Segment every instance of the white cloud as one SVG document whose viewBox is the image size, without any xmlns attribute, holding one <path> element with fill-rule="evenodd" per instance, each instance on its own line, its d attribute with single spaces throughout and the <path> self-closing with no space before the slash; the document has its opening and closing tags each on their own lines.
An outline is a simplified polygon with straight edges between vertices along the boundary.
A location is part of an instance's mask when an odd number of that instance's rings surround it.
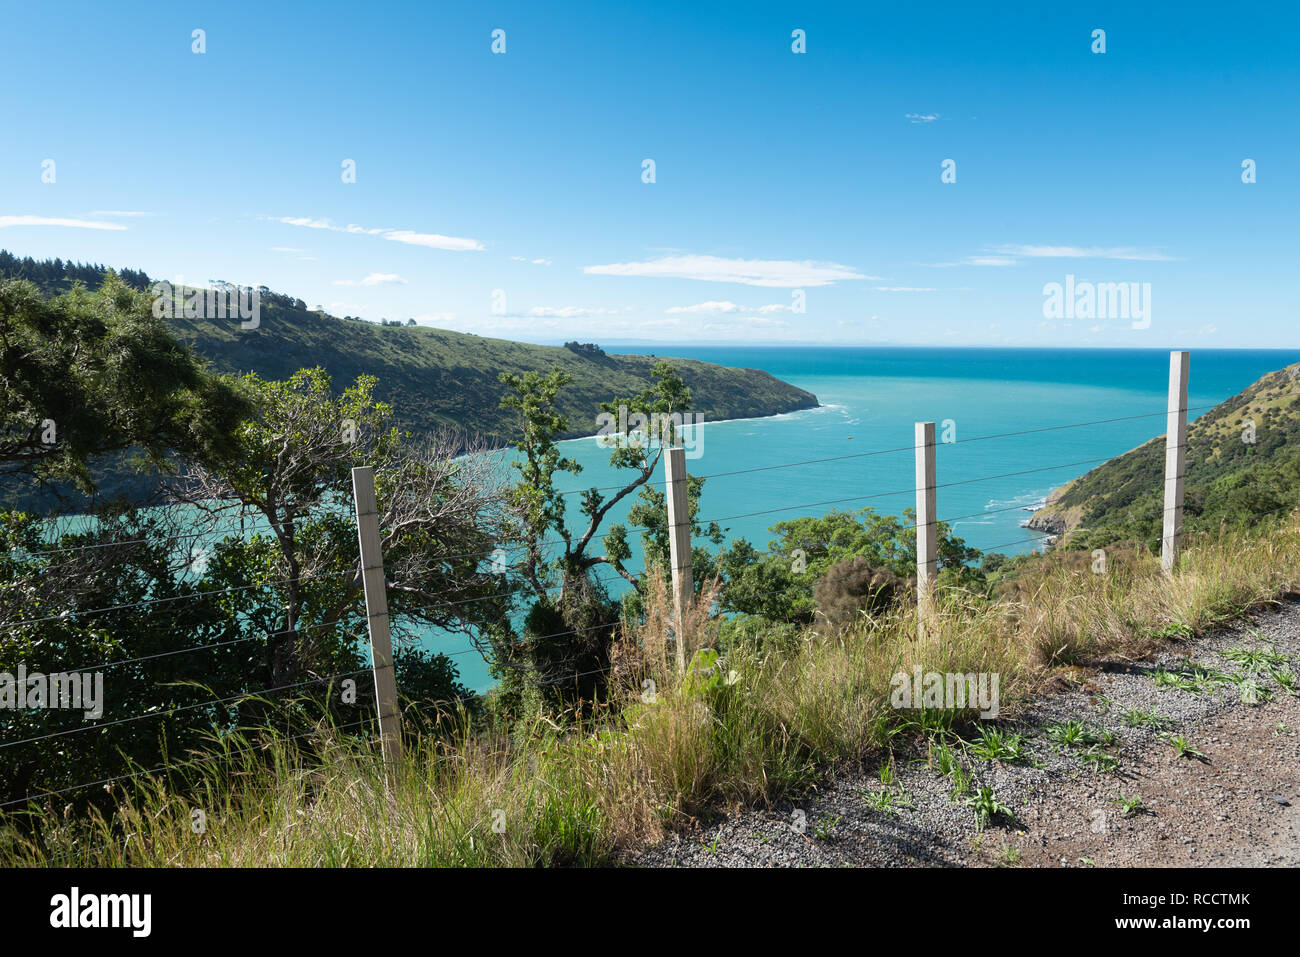
<svg viewBox="0 0 1300 957">
<path fill-rule="evenodd" d="M 784 304 L 769 304 L 760 306 L 756 308 L 744 306 L 730 301 L 708 301 L 687 306 L 675 306 L 666 310 L 666 314 L 672 315 L 691 314 L 717 315 L 734 314 L 744 312 L 756 312 L 763 315 L 791 310 L 791 306 Z"/>
<path fill-rule="evenodd" d="M 542 265 L 547 266 L 552 265 L 552 260 L 548 258 L 536 258 L 532 259 L 522 256 L 511 256 L 511 261 L 526 262 L 537 265 Z"/>
<path fill-rule="evenodd" d="M 744 307 L 729 301 L 709 301 L 687 306 L 675 306 L 666 310 L 666 314 L 707 314 L 711 315 L 733 313 L 743 311 Z"/>
<path fill-rule="evenodd" d="M 1078 258 L 1141 261 L 1178 261 L 1176 257 L 1169 256 L 1159 250 L 1136 247 L 1088 247 L 1061 245 L 1029 244 L 1004 244 L 988 248 L 984 253 L 965 257 L 957 262 L 931 263 L 921 264 L 933 268 L 946 268 L 956 266 L 1003 267 L 1018 265 L 1024 259 Z"/>
<path fill-rule="evenodd" d="M 1025 258 L 1089 258 L 1142 261 L 1176 261 L 1175 259 L 1157 250 L 1134 247 L 1090 247 L 1014 244 L 1004 244 L 993 250 L 1001 255 Z"/>
<path fill-rule="evenodd" d="M 392 230 L 383 232 L 383 237 L 387 240 L 430 248 L 454 251 L 482 251 L 485 247 L 480 241 L 467 238 L 453 237 L 437 234 L 416 233 L 408 230 Z"/>
<path fill-rule="evenodd" d="M 653 261 L 617 263 L 584 267 L 584 273 L 594 275 L 689 279 L 717 282 L 731 282 L 754 286 L 775 287 L 815 287 L 828 285 L 841 280 L 872 279 L 849 267 L 830 262 L 732 259 L 703 255 L 668 256 Z"/>
<path fill-rule="evenodd" d="M 1011 256 L 998 256 L 982 255 L 980 256 L 969 256 L 957 262 L 923 263 L 919 264 L 928 268 L 947 268 L 961 266 L 1001 267 L 1018 265 L 1019 261 Z"/>
<path fill-rule="evenodd" d="M 127 228 L 121 224 L 69 218 L 30 216 L 15 216 L 0 216 L 0 228 L 15 226 L 49 226 L 100 230 L 121 231 Z"/>
<path fill-rule="evenodd" d="M 280 217 L 277 221 L 290 225 L 308 228 L 330 230 L 343 231 L 341 227 L 334 227 L 322 220 L 318 220 L 302 217 Z"/>
<path fill-rule="evenodd" d="M 484 243 L 474 239 L 384 228 L 368 228 L 353 224 L 345 226 L 335 226 L 324 220 L 305 217 L 277 217 L 275 221 L 294 226 L 361 235 L 381 236 L 385 239 L 406 244 L 453 251 L 476 251 L 485 249 Z"/>
<path fill-rule="evenodd" d="M 931 123 L 940 118 L 940 114 L 926 114 L 910 113 L 904 116 L 914 124 L 918 123 L 925 124 Z"/>
<path fill-rule="evenodd" d="M 397 274 L 371 273 L 361 280 L 336 280 L 332 284 L 338 286 L 359 286 L 370 287 L 384 285 L 407 284 L 407 280 Z"/>
</svg>

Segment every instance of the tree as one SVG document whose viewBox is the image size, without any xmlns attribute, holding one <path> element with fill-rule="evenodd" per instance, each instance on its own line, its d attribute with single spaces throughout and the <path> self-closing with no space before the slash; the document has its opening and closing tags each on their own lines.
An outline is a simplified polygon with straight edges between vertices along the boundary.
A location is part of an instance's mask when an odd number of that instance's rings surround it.
<svg viewBox="0 0 1300 957">
<path fill-rule="evenodd" d="M 91 462 L 98 457 L 131 449 L 140 449 L 155 468 L 166 468 L 170 456 L 210 457 L 223 451 L 246 407 L 230 386 L 210 374 L 202 363 L 169 333 L 164 323 L 152 315 L 149 296 L 126 285 L 111 272 L 95 293 L 80 287 L 47 301 L 30 281 L 0 280 L 0 475 L 24 483 L 69 480 L 84 491 L 94 491 Z"/>
<path fill-rule="evenodd" d="M 270 638 L 272 680 L 278 685 L 293 683 L 300 673 L 326 667 L 340 641 L 364 633 L 365 616 L 352 499 L 351 468 L 362 465 L 374 467 L 390 611 L 398 638 L 423 625 L 469 633 L 494 626 L 506 613 L 501 576 L 484 563 L 513 534 L 504 508 L 505 483 L 496 459 L 441 433 L 417 442 L 395 425 L 392 407 L 374 400 L 375 378 L 364 375 L 336 397 L 323 369 L 302 370 L 285 382 L 268 382 L 251 373 L 239 379 L 239 389 L 258 411 L 237 432 L 233 450 L 194 465 L 178 492 L 185 500 L 212 514 L 254 515 L 264 530 L 230 547 L 223 557 L 250 575 L 260 574 L 271 586 L 277 601 L 253 595 L 239 612 L 256 621 Z"/>
<path fill-rule="evenodd" d="M 510 494 L 510 504 L 522 527 L 523 555 L 517 567 L 532 596 L 522 642 L 503 634 L 494 648 L 494 669 L 508 686 L 523 672 L 532 687 L 546 689 L 561 700 L 592 699 L 603 685 L 614 627 L 619 618 L 619 608 L 592 570 L 606 565 L 636 588 L 642 583 L 626 566 L 631 557 L 626 525 L 613 522 L 602 536 L 600 532 L 612 508 L 640 489 L 640 516 L 651 520 L 657 494 L 661 514 L 662 495 L 647 487 L 665 448 L 675 443 L 680 415 L 690 408 L 690 391 L 667 363 L 660 360 L 652 369 L 654 384 L 636 396 L 601 403 L 608 422 L 634 421 L 639 414 L 656 425 L 656 434 L 610 435 L 610 467 L 633 474 L 608 497 L 598 488 L 583 489 L 579 499 L 579 523 L 569 527 L 569 496 L 555 488 L 556 473 L 581 474 L 581 465 L 561 454 L 557 438 L 568 431 L 567 419 L 557 411 L 557 397 L 573 378 L 561 369 L 549 373 L 501 374 L 500 380 L 511 389 L 500 404 L 519 413 L 522 437 L 516 446 L 522 457 L 511 462 L 521 478 Z M 654 548 L 667 548 L 666 529 L 659 523 L 646 528 L 647 558 L 654 559 Z M 691 484 L 696 499 L 703 484 L 697 481 Z M 603 551 L 594 545 L 599 534 Z"/>
<path fill-rule="evenodd" d="M 904 579 L 915 577 L 916 553 L 915 512 L 908 508 L 900 517 L 880 515 L 868 506 L 855 512 L 835 511 L 817 517 L 802 517 L 778 523 L 770 528 L 779 537 L 768 544 L 768 552 L 760 552 L 744 539 L 736 540 L 721 558 L 719 567 L 726 580 L 720 600 L 725 611 L 757 616 L 770 621 L 812 624 L 817 607 L 813 591 L 817 581 L 829 579 L 831 567 L 847 559 L 861 558 L 867 567 Z M 953 535 L 947 523 L 937 524 L 940 585 L 962 584 L 982 578 L 982 573 L 970 566 L 981 554 Z"/>
</svg>

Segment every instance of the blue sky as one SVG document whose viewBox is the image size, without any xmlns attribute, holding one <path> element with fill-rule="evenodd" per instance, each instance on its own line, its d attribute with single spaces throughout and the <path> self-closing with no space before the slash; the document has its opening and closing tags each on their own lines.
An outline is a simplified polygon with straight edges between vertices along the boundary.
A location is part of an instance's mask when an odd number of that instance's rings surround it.
<svg viewBox="0 0 1300 957">
<path fill-rule="evenodd" d="M 533 339 L 1167 347 L 1294 347 L 1300 343 L 1296 265 L 1300 151 L 1296 104 L 1300 66 L 1300 15 L 1285 4 L 999 4 L 992 11 L 948 4 L 717 4 L 347 3 L 321 1 L 295 11 L 270 3 L 6 3 L 0 44 L 0 246 L 16 253 L 138 267 L 159 278 L 266 285 L 341 314 L 405 319 L 485 335 Z M 1045 283 L 1150 283 L 1150 325 L 1114 318 L 1055 319 L 1044 316 Z M 1255 160 L 1257 182 L 1242 183 L 1242 160 Z M 206 53 L 192 53 L 192 30 L 205 30 Z M 806 54 L 791 51 L 794 29 L 806 31 Z M 940 182 L 945 159 L 956 162 L 956 183 Z M 494 29 L 505 30 L 506 53 L 491 52 Z M 1093 30 L 1105 29 L 1106 52 L 1093 53 Z M 346 159 L 356 161 L 356 183 L 341 181 Z M 655 160 L 655 183 L 643 183 L 643 160 Z M 42 182 L 44 160 L 54 160 L 54 181 Z"/>
</svg>

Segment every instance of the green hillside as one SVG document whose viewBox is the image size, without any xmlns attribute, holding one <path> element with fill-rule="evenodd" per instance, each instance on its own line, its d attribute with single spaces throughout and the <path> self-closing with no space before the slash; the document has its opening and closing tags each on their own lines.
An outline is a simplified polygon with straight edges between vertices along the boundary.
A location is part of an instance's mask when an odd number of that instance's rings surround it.
<svg viewBox="0 0 1300 957">
<path fill-rule="evenodd" d="M 569 419 L 568 438 L 596 433 L 600 402 L 637 393 L 649 386 L 654 357 L 534 345 L 424 327 L 376 324 L 308 310 L 301 300 L 262 288 L 259 328 L 244 330 L 237 319 L 213 320 L 177 318 L 168 321 L 176 336 L 222 373 L 256 372 L 264 378 L 285 379 L 302 367 L 323 366 L 339 388 L 364 373 L 378 377 L 377 397 L 392 404 L 404 426 L 417 433 L 440 426 L 498 443 L 515 439 L 514 414 L 498 407 L 504 391 L 498 373 L 566 369 L 574 378 L 562 396 L 561 409 Z M 666 357 L 692 392 L 694 412 L 702 413 L 706 421 L 765 416 L 817 406 L 817 397 L 759 370 L 731 368 L 695 360 Z M 33 281 L 48 295 L 68 290 L 76 280 L 94 288 L 106 270 L 103 266 L 22 259 L 0 250 L 0 274 Z M 122 278 L 137 288 L 146 288 L 150 280 L 142 270 L 121 270 Z"/>
<path fill-rule="evenodd" d="M 560 404 L 570 423 L 569 437 L 595 434 L 600 402 L 638 393 L 651 384 L 650 372 L 656 358 L 638 355 L 611 355 L 556 346 L 542 346 L 424 327 L 386 326 L 342 318 L 263 300 L 259 329 L 242 330 L 238 321 L 169 320 L 177 336 L 221 372 L 255 371 L 264 377 L 283 379 L 302 367 L 320 365 L 339 383 L 351 381 L 363 373 L 378 376 L 378 397 L 393 404 L 398 415 L 414 432 L 439 425 L 499 441 L 514 440 L 515 414 L 498 406 L 505 389 L 497 378 L 501 372 L 565 370 L 573 376 Z M 703 413 L 706 421 L 763 416 L 817 406 L 817 397 L 758 370 L 731 368 L 689 359 L 669 359 L 692 393 L 694 411 Z"/>
<path fill-rule="evenodd" d="M 1299 363 L 1267 375 L 1237 395 L 1214 407 L 1189 425 L 1185 489 L 1185 532 L 1248 525 L 1300 502 L 1300 367 Z M 1162 532 L 1165 439 L 1163 435 L 1109 461 L 1052 493 L 1046 507 L 1035 513 L 1028 526 L 1061 535 L 1058 544 L 1068 548 L 1096 548 L 1128 540 L 1156 544 Z M 1253 422 L 1253 436 L 1249 434 L 1248 423 Z"/>
</svg>

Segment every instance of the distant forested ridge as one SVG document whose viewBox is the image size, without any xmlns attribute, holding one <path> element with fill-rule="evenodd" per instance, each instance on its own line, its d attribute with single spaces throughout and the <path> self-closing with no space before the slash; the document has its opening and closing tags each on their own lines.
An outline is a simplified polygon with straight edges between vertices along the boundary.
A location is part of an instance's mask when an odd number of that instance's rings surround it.
<svg viewBox="0 0 1300 957">
<path fill-rule="evenodd" d="M 218 373 L 241 374 L 252 372 L 268 380 L 287 380 L 302 368 L 322 367 L 334 383 L 352 383 L 362 374 L 376 376 L 375 398 L 392 405 L 397 423 L 417 436 L 445 429 L 471 440 L 502 445 L 518 440 L 519 416 L 499 404 L 506 391 L 499 375 L 562 370 L 573 377 L 560 399 L 558 411 L 568 419 L 564 439 L 597 434 L 601 403 L 616 395 L 635 395 L 650 387 L 656 356 L 606 354 L 596 343 L 543 346 L 413 325 L 409 319 L 386 320 L 381 324 L 331 315 L 297 298 L 259 286 L 260 318 L 256 328 L 242 328 L 239 319 L 166 318 L 171 333 Z M 692 395 L 692 412 L 701 413 L 705 421 L 758 417 L 817 407 L 816 396 L 756 369 L 737 369 L 691 359 L 667 358 Z M 67 292 L 79 283 L 96 290 L 109 272 L 103 265 L 20 258 L 0 249 L 0 278 L 27 279 L 48 297 Z M 103 487 L 105 494 L 126 490 L 134 497 L 144 486 L 117 463 L 102 463 L 117 476 Z M 147 290 L 153 280 L 141 269 L 121 269 L 116 274 L 133 289 Z"/>
<path fill-rule="evenodd" d="M 543 346 L 406 324 L 407 320 L 392 320 L 390 326 L 338 317 L 309 308 L 303 300 L 259 287 L 261 318 L 257 329 L 241 329 L 239 321 L 177 318 L 167 320 L 174 334 L 217 371 L 236 374 L 255 372 L 267 379 L 285 380 L 301 368 L 322 366 L 335 382 L 353 382 L 360 373 L 378 377 L 377 398 L 393 405 L 399 421 L 418 435 L 439 426 L 501 444 L 515 441 L 516 415 L 498 406 L 505 391 L 498 374 L 562 369 L 574 376 L 559 409 L 570 420 L 566 438 L 596 434 L 599 404 L 613 395 L 636 394 L 649 386 L 656 357 L 608 354 L 595 345 Z M 692 392 L 693 408 L 708 421 L 767 416 L 818 406 L 816 396 L 756 369 L 738 369 L 690 359 L 666 358 Z M 77 281 L 96 289 L 106 272 L 105 266 L 18 258 L 0 249 L 0 275 L 32 280 L 48 295 L 66 291 Z M 126 269 L 117 274 L 132 287 L 144 290 L 152 280 L 142 270 Z"/>
<path fill-rule="evenodd" d="M 1188 424 L 1184 530 L 1216 530 L 1221 526 L 1249 526 L 1300 501 L 1300 367 L 1299 363 L 1267 375 Z M 1105 463 L 1050 494 L 1047 506 L 1035 513 L 1028 526 L 1062 536 L 1058 544 L 1068 548 L 1097 548 L 1123 541 L 1157 542 L 1162 534 L 1165 440 L 1163 435 Z"/>
</svg>

